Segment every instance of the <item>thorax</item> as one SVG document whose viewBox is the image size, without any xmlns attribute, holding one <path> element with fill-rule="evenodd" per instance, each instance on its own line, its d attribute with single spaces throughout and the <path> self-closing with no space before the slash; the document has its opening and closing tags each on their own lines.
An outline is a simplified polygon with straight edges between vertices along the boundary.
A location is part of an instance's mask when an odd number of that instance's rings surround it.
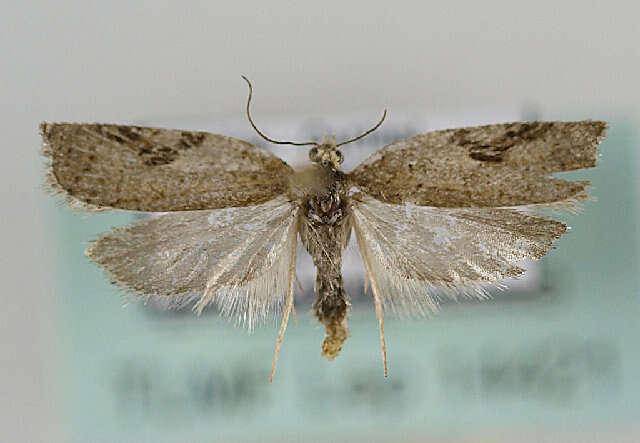
<svg viewBox="0 0 640 443">
<path fill-rule="evenodd" d="M 304 246 L 315 259 L 320 259 L 320 255 L 330 255 L 332 260 L 336 259 L 348 242 L 351 226 L 348 210 L 348 185 L 346 175 L 340 171 L 319 167 L 315 167 L 299 173 L 294 185 L 301 207 L 300 235 Z"/>
<path fill-rule="evenodd" d="M 308 222 L 314 225 L 320 225 L 335 226 L 341 224 L 346 215 L 346 193 L 343 173 L 336 171 L 330 179 L 325 181 L 326 186 L 306 195 L 302 200 L 304 216 Z"/>
</svg>

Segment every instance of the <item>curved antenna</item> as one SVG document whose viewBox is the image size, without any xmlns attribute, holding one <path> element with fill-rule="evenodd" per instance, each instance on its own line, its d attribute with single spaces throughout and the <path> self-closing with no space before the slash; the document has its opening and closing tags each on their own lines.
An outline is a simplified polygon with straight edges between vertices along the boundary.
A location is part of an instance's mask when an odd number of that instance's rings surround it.
<svg viewBox="0 0 640 443">
<path fill-rule="evenodd" d="M 385 119 L 387 114 L 387 110 L 385 108 L 382 117 L 378 123 L 372 128 L 366 131 L 360 135 L 358 136 L 338 144 L 335 146 L 337 147 L 353 142 L 362 138 L 366 136 L 376 130 L 382 124 Z"/>
<path fill-rule="evenodd" d="M 256 126 L 251 117 L 250 112 L 250 105 L 252 97 L 252 86 L 249 80 L 244 75 L 240 76 L 247 82 L 249 89 L 249 93 L 247 101 L 246 110 L 247 116 L 250 123 L 253 128 L 261 137 L 269 142 L 274 144 L 289 145 L 299 146 L 312 145 L 319 145 L 314 142 L 306 142 L 302 143 L 298 142 L 280 141 L 275 140 L 268 137 L 261 132 Z"/>
</svg>

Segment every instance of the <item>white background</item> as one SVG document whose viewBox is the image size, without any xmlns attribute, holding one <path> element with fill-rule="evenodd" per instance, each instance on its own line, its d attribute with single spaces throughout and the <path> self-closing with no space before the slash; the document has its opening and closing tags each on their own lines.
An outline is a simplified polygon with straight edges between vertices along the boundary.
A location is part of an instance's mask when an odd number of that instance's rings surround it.
<svg viewBox="0 0 640 443">
<path fill-rule="evenodd" d="M 41 166 L 37 125 L 40 120 L 126 122 L 143 118 L 148 121 L 208 113 L 214 118 L 241 117 L 246 91 L 239 74 L 250 76 L 256 88 L 255 115 L 288 115 L 376 109 L 415 109 L 437 112 L 534 104 L 546 115 L 575 113 L 576 117 L 601 118 L 615 113 L 638 121 L 640 114 L 640 1 L 600 1 L 560 2 L 556 0 L 472 2 L 450 1 L 330 1 L 136 2 L 116 0 L 107 2 L 59 2 L 37 1 L 3 2 L 0 12 L 0 103 L 1 123 L 0 192 L 3 208 L 0 233 L 2 298 L 0 348 L 0 427 L 3 441 L 57 441 L 60 412 L 55 402 L 56 345 L 52 338 L 54 302 L 51 287 L 53 279 L 42 256 L 47 244 L 42 211 Z"/>
</svg>

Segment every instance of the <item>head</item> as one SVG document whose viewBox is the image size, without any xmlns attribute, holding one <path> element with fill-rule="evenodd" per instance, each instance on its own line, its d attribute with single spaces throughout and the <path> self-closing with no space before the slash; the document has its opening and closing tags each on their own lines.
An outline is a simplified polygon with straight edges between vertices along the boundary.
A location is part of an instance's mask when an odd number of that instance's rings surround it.
<svg viewBox="0 0 640 443">
<path fill-rule="evenodd" d="M 328 138 L 324 137 L 321 143 L 312 148 L 309 152 L 309 158 L 313 163 L 325 168 L 329 168 L 332 170 L 338 170 L 344 159 L 344 157 L 340 150 L 336 147 L 335 137 Z"/>
</svg>

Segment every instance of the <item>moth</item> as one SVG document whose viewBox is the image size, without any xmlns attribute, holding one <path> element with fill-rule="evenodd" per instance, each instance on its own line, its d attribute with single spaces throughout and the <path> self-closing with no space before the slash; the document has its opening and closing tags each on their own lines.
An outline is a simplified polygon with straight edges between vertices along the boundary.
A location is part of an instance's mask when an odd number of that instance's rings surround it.
<svg viewBox="0 0 640 443">
<path fill-rule="evenodd" d="M 251 328 L 257 322 L 282 313 L 271 371 L 272 380 L 285 328 L 294 308 L 295 266 L 298 238 L 311 256 L 317 272 L 313 310 L 326 331 L 321 353 L 329 360 L 336 358 L 349 335 L 347 320 L 350 303 L 341 272 L 343 250 L 354 232 L 365 269 L 365 292 L 370 283 L 379 328 L 384 376 L 388 376 L 383 315 L 387 310 L 423 314 L 437 309 L 439 294 L 487 298 L 486 286 L 523 273 L 517 261 L 542 258 L 568 226 L 530 211 L 541 208 L 574 209 L 588 194 L 589 182 L 558 179 L 553 173 L 593 167 L 607 126 L 603 121 L 549 122 L 517 122 L 428 132 L 395 142 L 374 153 L 351 172 L 340 170 L 344 157 L 340 147 L 368 135 L 383 123 L 387 110 L 376 125 L 359 136 L 339 143 L 333 137 L 311 142 L 277 141 L 257 129 L 250 112 L 252 85 L 245 77 L 249 90 L 245 111 L 253 130 L 270 143 L 309 147 L 309 166 L 296 170 L 271 153 L 240 139 L 204 132 L 109 124 L 41 123 L 43 152 L 49 164 L 46 182 L 52 191 L 63 194 L 71 205 L 90 210 L 123 210 L 164 214 L 116 229 L 91 243 L 86 255 L 107 270 L 115 283 L 139 295 L 170 297 L 178 303 L 192 303 L 198 314 L 209 304 Z"/>
</svg>

